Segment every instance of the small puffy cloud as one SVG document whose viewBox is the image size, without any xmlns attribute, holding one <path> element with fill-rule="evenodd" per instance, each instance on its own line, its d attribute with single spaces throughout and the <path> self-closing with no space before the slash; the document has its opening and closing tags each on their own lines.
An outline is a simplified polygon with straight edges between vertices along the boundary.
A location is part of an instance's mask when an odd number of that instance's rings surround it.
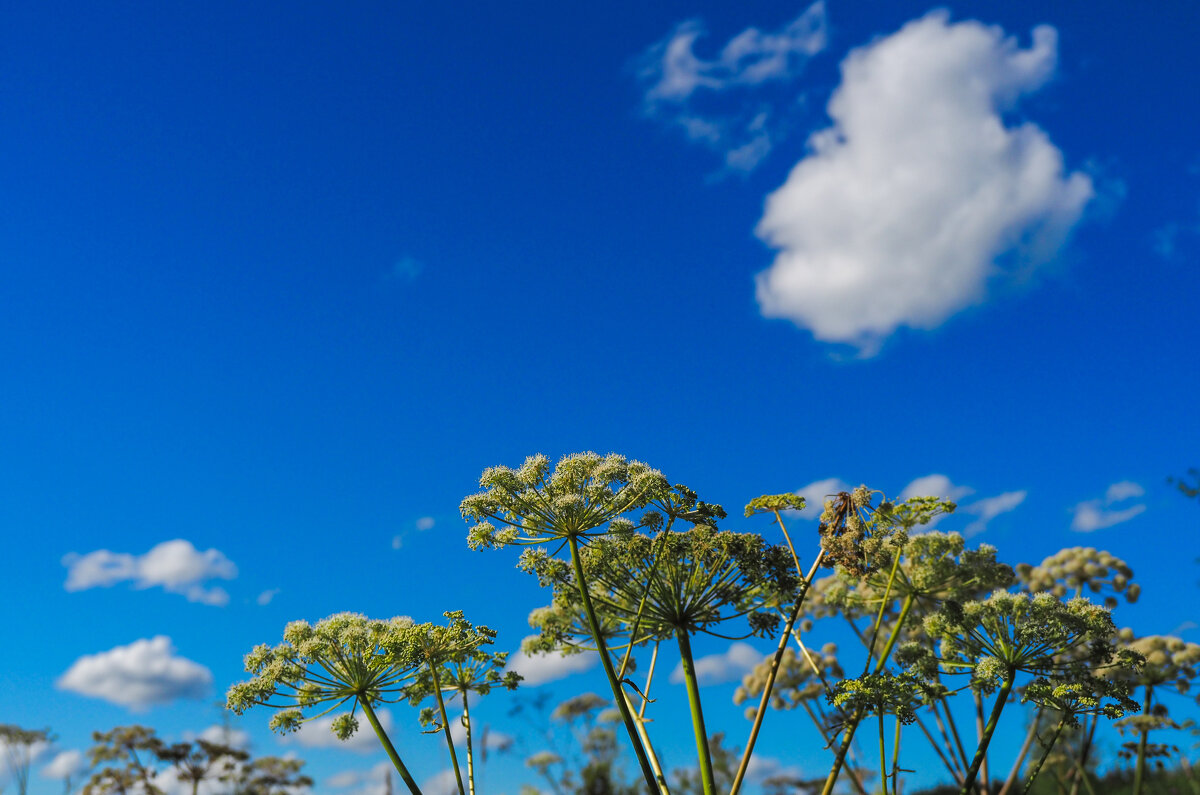
<svg viewBox="0 0 1200 795">
<path fill-rule="evenodd" d="M 256 603 L 260 606 L 265 606 L 271 603 L 275 597 L 282 591 L 278 588 L 264 590 L 256 598 Z"/>
<path fill-rule="evenodd" d="M 250 737 L 246 731 L 230 728 L 220 725 L 212 725 L 201 732 L 197 737 L 208 742 L 242 750 L 248 749 L 250 745 Z"/>
<path fill-rule="evenodd" d="M 800 512 L 789 512 L 803 519 L 814 520 L 819 518 L 824 509 L 824 501 L 830 496 L 845 491 L 851 490 L 853 486 L 838 478 L 830 478 L 810 483 L 796 490 L 795 494 L 804 498 L 807 506 Z"/>
<path fill-rule="evenodd" d="M 209 691 L 213 678 L 209 669 L 193 661 L 177 655 L 169 637 L 160 635 L 150 639 L 141 639 L 125 646 L 119 646 L 105 652 L 80 657 L 56 682 L 57 688 L 74 692 L 140 711 L 155 705 L 167 704 L 178 699 L 203 698 Z"/>
<path fill-rule="evenodd" d="M 41 775 L 47 778 L 60 780 L 76 778 L 90 767 L 82 751 L 71 749 L 59 752 L 41 771 Z"/>
<path fill-rule="evenodd" d="M 997 516 L 1013 510 L 1023 503 L 1028 493 L 1024 489 L 1019 491 L 1007 492 L 991 497 L 981 499 L 963 507 L 961 511 L 977 517 L 961 531 L 963 536 L 969 538 L 986 530 L 988 523 Z"/>
<path fill-rule="evenodd" d="M 387 782 L 394 769 L 390 761 L 383 761 L 366 770 L 348 770 L 337 773 L 327 778 L 324 782 L 325 787 L 332 789 L 340 789 L 344 790 L 353 788 L 353 795 L 385 795 L 388 789 Z"/>
<path fill-rule="evenodd" d="M 901 492 L 898 499 L 902 501 L 915 497 L 932 497 L 956 501 L 975 492 L 971 487 L 956 485 L 945 475 L 936 473 L 914 479 Z"/>
<path fill-rule="evenodd" d="M 786 765 L 777 758 L 753 755 L 747 767 L 746 777 L 751 781 L 762 782 L 768 779 L 785 777 L 798 780 L 805 779 L 802 769 L 794 765 Z"/>
<path fill-rule="evenodd" d="M 1030 47 L 1024 48 L 1000 29 L 972 21 L 950 24 L 947 13 L 937 11 L 908 24 L 894 34 L 851 52 L 842 64 L 842 80 L 826 108 L 834 125 L 811 136 L 808 154 L 792 170 L 783 186 L 769 195 L 756 234 L 778 252 L 772 266 L 757 276 L 757 297 L 763 316 L 789 319 L 822 341 L 855 345 L 868 356 L 900 326 L 932 329 L 959 311 L 984 299 L 987 286 L 993 279 L 1018 277 L 1055 256 L 1094 193 L 1091 179 L 1080 172 L 1065 174 L 1062 154 L 1039 127 L 1029 122 L 1009 123 L 1006 117 L 1021 97 L 1042 87 L 1054 73 L 1057 56 L 1057 32 L 1047 25 L 1034 28 Z"/>
<path fill-rule="evenodd" d="M 416 520 L 415 524 L 417 531 L 426 531 L 432 529 L 435 525 L 434 517 L 426 516 Z"/>
<path fill-rule="evenodd" d="M 456 774 L 452 769 L 446 769 L 428 778 L 420 784 L 420 790 L 426 795 L 457 795 L 458 791 Z"/>
<path fill-rule="evenodd" d="M 1110 504 L 1127 499 L 1144 496 L 1145 492 L 1144 488 L 1140 484 L 1130 481 L 1120 481 L 1109 486 L 1105 494 L 1105 500 Z"/>
<path fill-rule="evenodd" d="M 586 651 L 578 654 L 566 655 L 559 652 L 528 655 L 519 649 L 508 658 L 507 670 L 517 671 L 523 678 L 522 686 L 535 686 L 564 678 L 573 674 L 587 671 L 599 663 L 599 658 L 595 651 Z"/>
<path fill-rule="evenodd" d="M 727 169 L 744 172 L 751 170 L 767 155 L 780 132 L 779 125 L 772 125 L 772 107 L 760 98 L 751 103 L 722 101 L 732 90 L 748 91 L 769 83 L 785 83 L 795 78 L 810 58 L 825 48 L 827 23 L 824 2 L 818 2 L 779 29 L 768 33 L 752 26 L 733 37 L 711 59 L 696 55 L 696 43 L 707 34 L 701 22 L 694 20 L 679 24 L 667 37 L 649 48 L 640 58 L 638 75 L 645 88 L 642 107 L 647 115 L 682 130 L 688 139 L 723 154 Z"/>
<path fill-rule="evenodd" d="M 381 749 L 378 739 L 365 719 L 359 718 L 360 725 L 358 731 L 345 741 L 339 739 L 332 731 L 332 723 L 339 715 L 331 714 L 319 718 L 315 718 L 302 724 L 299 730 L 280 738 L 280 742 L 287 744 L 296 744 L 306 748 L 323 748 L 346 749 L 361 753 L 377 752 Z M 375 712 L 378 719 L 385 732 L 391 733 L 395 724 L 389 709 L 380 709 Z"/>
<path fill-rule="evenodd" d="M 516 739 L 511 735 L 497 731 L 480 724 L 476 721 L 472 728 L 472 745 L 477 749 L 485 747 L 490 751 L 505 751 L 512 747 Z M 461 715 L 450 717 L 451 729 L 451 737 L 456 745 L 465 745 L 466 739 L 466 727 L 462 724 Z"/>
<path fill-rule="evenodd" d="M 763 660 L 763 654 L 745 642 L 733 642 L 725 652 L 698 658 L 694 662 L 697 680 L 700 685 L 713 685 L 739 680 Z M 684 681 L 682 662 L 670 674 L 670 681 L 677 684 Z"/>
<path fill-rule="evenodd" d="M 170 592 L 184 595 L 190 601 L 213 605 L 223 605 L 229 602 L 228 593 L 221 587 L 206 587 L 205 582 L 214 579 L 231 580 L 237 576 L 237 566 L 217 549 L 201 552 L 186 540 L 176 539 L 158 544 L 145 554 L 117 553 L 103 549 L 84 554 L 70 553 L 61 560 L 69 573 L 64 588 L 72 592 L 98 587 L 109 587 L 120 582 L 130 581 L 139 589 L 161 587 Z"/>
<path fill-rule="evenodd" d="M 1139 484 L 1129 481 L 1120 481 L 1109 486 L 1104 498 L 1095 499 L 1082 502 L 1074 506 L 1071 529 L 1080 532 L 1089 532 L 1110 527 L 1129 520 L 1144 512 L 1146 508 L 1145 504 L 1121 505 L 1144 495 L 1144 488 Z"/>
<path fill-rule="evenodd" d="M 916 497 L 932 497 L 953 501 L 958 504 L 957 513 L 976 517 L 961 532 L 964 537 L 971 537 L 984 531 L 990 521 L 999 515 L 1013 510 L 1021 504 L 1027 495 L 1026 491 L 1013 491 L 964 503 L 964 499 L 977 491 L 972 487 L 956 484 L 945 474 L 933 473 L 913 480 L 901 490 L 897 500 L 903 501 Z M 947 517 L 940 515 L 934 517 L 923 529 L 932 529 Z"/>
<path fill-rule="evenodd" d="M 392 537 L 391 546 L 393 550 L 400 550 L 403 546 L 403 536 L 398 534 Z"/>
</svg>

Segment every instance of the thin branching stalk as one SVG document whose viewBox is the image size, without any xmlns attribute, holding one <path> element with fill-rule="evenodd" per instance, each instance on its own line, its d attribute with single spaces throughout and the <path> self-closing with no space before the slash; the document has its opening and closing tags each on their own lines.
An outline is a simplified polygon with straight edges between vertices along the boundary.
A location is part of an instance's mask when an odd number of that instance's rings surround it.
<svg viewBox="0 0 1200 795">
<path fill-rule="evenodd" d="M 985 729 L 984 706 L 982 695 L 979 690 L 972 690 L 975 707 L 977 738 L 978 742 L 982 744 Z M 981 780 L 979 788 L 981 795 L 989 795 L 990 773 L 988 763 L 988 756 L 985 749 L 980 767 Z"/>
<path fill-rule="evenodd" d="M 1144 723 L 1139 737 L 1132 795 L 1141 795 L 1145 775 L 1146 755 L 1148 740 L 1149 726 Z M 1152 704 L 1153 685 L 1146 684 L 1144 702 L 1141 715 L 1149 716 Z"/>
<path fill-rule="evenodd" d="M 915 721 L 927 739 L 943 765 L 953 778 L 956 784 L 961 784 L 962 776 L 961 772 L 952 762 L 953 757 L 948 758 L 919 715 Z M 949 738 L 945 738 L 947 742 Z"/>
<path fill-rule="evenodd" d="M 1076 778 L 1072 785 L 1071 795 L 1077 795 L 1081 781 L 1087 786 L 1086 764 L 1089 758 L 1100 719 L 1100 715 L 1094 715 L 1081 740 L 1079 754 L 1076 760 Z"/>
<path fill-rule="evenodd" d="M 1066 715 L 1058 723 L 1053 734 L 1048 743 L 1045 744 L 1043 752 L 1031 769 L 1030 774 L 1022 791 L 1024 793 L 1029 793 L 1034 783 L 1062 732 L 1066 724 Z"/>
<path fill-rule="evenodd" d="M 572 535 L 567 538 L 575 576 L 583 607 L 589 623 L 589 627 L 598 651 L 604 671 L 614 697 L 614 702 L 620 713 L 643 775 L 652 792 L 659 790 L 660 785 L 651 766 L 620 682 L 613 667 L 609 653 L 601 632 L 599 622 L 584 577 L 577 536 Z"/>
<path fill-rule="evenodd" d="M 899 758 L 901 738 L 901 732 L 902 722 L 899 716 L 897 716 L 894 723 L 894 730 L 893 749 L 891 771 L 893 791 L 894 795 L 899 795 L 900 791 L 899 779 L 898 775 L 899 771 Z"/>
<path fill-rule="evenodd" d="M 863 716 L 861 712 L 852 717 L 843 730 L 843 739 L 832 767 L 824 785 L 821 795 L 831 795 L 846 758 L 856 729 Z M 906 596 L 896 623 L 883 650 L 880 654 L 873 673 L 878 673 L 882 670 L 898 639 L 902 628 L 915 600 L 914 594 L 910 594 Z"/>
<path fill-rule="evenodd" d="M 986 756 L 986 752 L 999 721 L 1000 716 L 1007 702 L 1012 689 L 1016 674 L 1016 670 L 1010 668 L 998 692 L 996 700 L 973 760 L 960 790 L 960 795 L 970 795 L 976 779 Z"/>
<path fill-rule="evenodd" d="M 431 663 L 430 668 L 432 676 L 433 690 L 437 703 L 451 761 L 460 795 L 466 795 L 460 768 L 455 750 L 438 674 L 438 663 Z"/>
<path fill-rule="evenodd" d="M 473 757 L 472 729 L 469 712 L 468 694 L 468 690 L 464 688 L 461 692 L 463 707 L 463 714 L 461 719 L 465 732 L 467 759 L 467 767 L 468 791 L 471 795 L 475 795 L 475 783 Z"/>
<path fill-rule="evenodd" d="M 882 791 L 882 795 L 888 795 L 888 783 L 887 760 L 885 744 L 885 737 L 884 714 L 882 710 L 879 710 L 878 717 L 879 753 L 880 777 Z"/>
<path fill-rule="evenodd" d="M 804 601 L 817 570 L 823 559 L 823 550 L 818 555 L 801 585 L 801 589 L 794 606 L 781 635 L 753 722 L 743 755 L 730 790 L 730 795 L 737 795 L 748 768 L 755 744 L 765 716 L 781 662 L 790 636 L 802 609 Z M 797 566 L 797 573 L 800 574 L 799 561 L 793 550 L 793 557 Z M 801 644 L 802 655 L 808 660 L 808 655 Z M 817 670 L 810 658 L 809 663 Z M 792 542 L 788 539 L 789 549 Z M 779 526 L 783 526 L 782 519 Z"/>
<path fill-rule="evenodd" d="M 408 787 L 412 795 L 422 795 L 421 790 L 404 764 L 391 741 L 381 725 L 368 699 L 361 699 L 359 702 L 375 733 L 400 776 Z"/>
<path fill-rule="evenodd" d="M 1032 723 L 1014 763 L 998 795 L 1006 795 L 1018 779 L 1021 768 L 1036 736 L 1039 723 L 1045 707 L 1039 706 Z"/>
<path fill-rule="evenodd" d="M 647 755 L 656 779 L 661 795 L 670 795 L 668 785 L 659 759 L 646 730 L 645 712 L 650 701 L 649 694 L 655 671 L 660 641 L 655 641 L 648 670 L 646 683 L 642 691 L 642 700 L 636 715 L 636 723 L 639 734 L 643 741 Z M 630 697 L 626 696 L 627 702 Z"/>
<path fill-rule="evenodd" d="M 681 655 L 682 667 L 688 695 L 689 705 L 694 731 L 704 795 L 715 795 L 715 785 L 710 751 L 703 716 L 693 657 L 688 632 L 682 628 L 675 630 Z"/>
</svg>

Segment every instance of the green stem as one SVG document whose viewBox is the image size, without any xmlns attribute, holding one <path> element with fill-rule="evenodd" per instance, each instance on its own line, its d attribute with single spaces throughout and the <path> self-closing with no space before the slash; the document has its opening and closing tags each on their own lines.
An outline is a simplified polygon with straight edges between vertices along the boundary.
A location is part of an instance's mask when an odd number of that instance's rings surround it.
<svg viewBox="0 0 1200 795">
<path fill-rule="evenodd" d="M 981 743 L 984 731 L 984 710 L 982 694 L 977 690 L 972 690 L 973 694 L 976 711 L 976 718 L 977 738 Z M 980 767 L 980 772 L 982 779 L 979 788 L 981 795 L 989 795 L 990 775 L 988 760 L 988 756 L 985 750 Z"/>
<path fill-rule="evenodd" d="M 475 783 L 473 759 L 473 752 L 472 729 L 469 713 L 468 696 L 468 690 L 464 687 L 461 691 L 463 707 L 463 712 L 462 721 L 464 726 L 466 738 L 467 763 L 468 777 L 468 790 L 471 795 L 475 795 Z"/>
<path fill-rule="evenodd" d="M 863 716 L 861 712 L 854 715 L 843 730 L 843 740 L 839 748 L 837 755 L 825 782 L 821 795 L 831 795 L 848 753 L 853 739 L 854 733 Z M 910 594 L 905 597 L 901 611 L 884 650 L 879 657 L 873 673 L 879 673 L 884 666 L 898 639 L 901 630 L 914 602 L 914 596 Z"/>
<path fill-rule="evenodd" d="M 895 720 L 894 729 L 893 751 L 892 758 L 891 770 L 893 793 L 899 795 L 900 790 L 898 778 L 899 766 L 898 768 L 901 737 L 901 730 L 902 724 L 898 715 Z"/>
<path fill-rule="evenodd" d="M 677 628 L 676 633 L 681 655 L 682 666 L 687 689 L 703 788 L 704 795 L 715 795 L 715 787 L 710 750 L 706 733 L 690 641 L 686 630 Z"/>
<path fill-rule="evenodd" d="M 882 791 L 882 795 L 888 795 L 888 785 L 887 762 L 885 743 L 885 734 L 884 717 L 882 709 L 878 714 L 879 753 L 880 775 Z"/>
<path fill-rule="evenodd" d="M 1140 733 L 1138 744 L 1133 791 L 1132 795 L 1141 795 L 1144 779 L 1146 755 L 1149 729 L 1148 724 Z M 1142 716 L 1149 716 L 1152 703 L 1152 686 L 1148 684 L 1145 687 L 1145 695 Z"/>
<path fill-rule="evenodd" d="M 440 664 L 431 662 L 430 667 L 432 675 L 433 689 L 438 706 L 452 766 L 460 795 L 466 795 L 460 769 L 455 750 L 449 722 L 437 670 Z"/>
<path fill-rule="evenodd" d="M 639 737 L 636 724 L 630 711 L 620 682 L 613 667 L 607 647 L 600 630 L 599 622 L 584 578 L 577 536 L 571 535 L 568 540 L 577 585 L 602 666 L 610 685 L 616 705 L 624 723 L 637 760 L 651 792 L 658 791 L 660 788 Z"/>
<path fill-rule="evenodd" d="M 1012 689 L 1016 673 L 1014 669 L 1008 671 L 999 691 L 993 708 L 971 765 L 967 772 L 959 795 L 970 795 L 981 766 L 986 756 L 987 749 Z"/>
<path fill-rule="evenodd" d="M 818 555 L 801 586 L 801 590 L 783 631 L 767 677 L 745 749 L 729 793 L 729 795 L 737 795 L 748 768 L 755 744 L 765 716 L 781 662 L 794 626 L 799 616 L 811 582 L 824 556 L 823 549 Z M 807 659 L 807 652 L 802 648 L 802 652 Z"/>
<path fill-rule="evenodd" d="M 1044 708 L 1039 706 L 1032 723 L 1017 757 L 998 795 L 1006 795 L 1013 786 L 1019 776 L 1020 769 L 1029 751 L 1036 736 L 1038 727 Z"/>
<path fill-rule="evenodd" d="M 1044 751 L 1032 768 L 1028 779 L 1022 793 L 1029 793 L 1046 760 L 1049 756 L 1052 750 L 1063 730 L 1066 720 L 1065 715 L 1057 724 L 1055 731 L 1048 744 L 1044 745 Z"/>
<path fill-rule="evenodd" d="M 367 698 L 361 696 L 357 701 L 362 707 L 363 711 L 397 771 L 413 795 L 422 795 L 421 791 L 402 761 L 396 750 L 377 718 Z"/>
</svg>

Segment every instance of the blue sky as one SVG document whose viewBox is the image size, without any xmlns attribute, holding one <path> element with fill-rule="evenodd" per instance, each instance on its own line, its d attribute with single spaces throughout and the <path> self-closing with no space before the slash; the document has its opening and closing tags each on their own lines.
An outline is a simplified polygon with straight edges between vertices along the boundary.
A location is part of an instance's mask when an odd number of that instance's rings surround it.
<svg viewBox="0 0 1200 795">
<path fill-rule="evenodd" d="M 1200 148 L 1194 83 L 1200 15 L 1184 0 L 1133 13 L 1126 4 L 975 3 L 952 6 L 831 0 L 826 4 L 532 4 L 463 8 L 374 3 L 334 7 L 42 3 L 12 9 L 0 34 L 0 82 L 7 118 L 1 153 L 0 520 L 9 553 L 0 557 L 8 652 L 0 671 L 2 720 L 56 730 L 60 749 L 85 748 L 91 731 L 138 720 L 174 738 L 221 722 L 217 702 L 253 644 L 278 638 L 286 621 L 349 610 L 430 620 L 453 608 L 500 630 L 499 648 L 515 649 L 544 596 L 514 568 L 511 554 L 468 552 L 457 506 L 485 466 L 590 449 L 641 458 L 734 512 L 750 498 L 835 478 L 898 493 L 915 480 L 958 496 L 963 512 L 943 524 L 997 546 L 1007 562 L 1036 561 L 1066 545 L 1101 546 L 1133 564 L 1145 596 L 1116 617 L 1144 633 L 1179 631 L 1193 642 L 1200 514 L 1165 482 L 1200 462 L 1195 295 L 1200 287 Z M 380 754 L 279 745 L 253 711 L 237 723 L 261 754 L 298 749 L 325 792 L 381 760 Z M 825 765 L 818 744 L 765 739 L 763 754 L 812 773 Z M 730 684 L 711 685 L 710 729 L 745 734 Z M 398 735 L 419 753 L 419 777 L 440 772 L 438 749 L 397 707 Z M 121 660 L 160 660 L 172 674 L 143 692 L 120 678 Z M 495 759 L 488 790 L 513 792 L 524 773 L 518 755 Z M 592 673 L 542 686 L 561 696 L 603 687 Z M 64 676 L 85 655 L 98 655 L 91 678 Z M 501 696 L 483 719 L 510 733 Z M 687 736 L 667 753 L 672 766 L 691 762 Z M 813 524 L 794 519 L 811 552 Z M 60 786 L 35 773 L 34 793 Z M 768 719 L 799 728 L 797 714 Z M 771 529 L 738 519 L 730 529 Z"/>
</svg>

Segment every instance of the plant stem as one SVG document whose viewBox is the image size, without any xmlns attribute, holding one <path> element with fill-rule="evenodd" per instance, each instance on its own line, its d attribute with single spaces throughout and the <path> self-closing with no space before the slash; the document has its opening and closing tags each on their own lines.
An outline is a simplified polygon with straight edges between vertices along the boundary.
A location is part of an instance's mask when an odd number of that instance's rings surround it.
<svg viewBox="0 0 1200 795">
<path fill-rule="evenodd" d="M 843 730 L 843 739 L 822 791 L 821 795 L 831 795 L 850 748 L 854 733 L 863 716 L 860 711 L 848 723 Z M 905 597 L 900 614 L 887 642 L 884 650 L 880 655 L 873 673 L 879 673 L 885 664 L 898 639 L 901 630 L 914 602 L 914 596 L 910 594 Z"/>
<path fill-rule="evenodd" d="M 978 690 L 972 690 L 976 711 L 976 717 L 977 739 L 982 742 L 984 730 L 984 711 L 982 695 Z M 988 763 L 988 757 L 985 750 L 980 767 L 980 771 L 982 778 L 979 788 L 981 795 L 989 795 L 990 773 Z"/>
<path fill-rule="evenodd" d="M 686 629 L 678 628 L 676 634 L 680 650 L 683 672 L 686 684 L 696 744 L 704 795 L 715 795 L 715 787 L 710 750 L 704 723 L 701 704 L 690 641 Z"/>
<path fill-rule="evenodd" d="M 901 730 L 902 724 L 898 715 L 895 720 L 894 729 L 893 751 L 891 768 L 892 784 L 894 795 L 899 795 L 900 789 L 898 774 L 899 770 L 898 765 L 901 737 Z"/>
<path fill-rule="evenodd" d="M 442 693 L 437 669 L 440 664 L 431 662 L 430 669 L 432 674 L 433 690 L 438 705 L 443 728 L 445 735 L 450 758 L 455 775 L 458 788 L 460 795 L 466 795 L 460 769 L 451 734 L 449 722 Z"/>
<path fill-rule="evenodd" d="M 466 740 L 468 783 L 468 790 L 471 795 L 475 795 L 475 782 L 473 760 L 472 728 L 469 714 L 468 691 L 465 687 L 460 690 L 462 698 L 463 708 L 462 722 L 465 730 Z M 486 747 L 484 750 L 486 758 Z"/>
<path fill-rule="evenodd" d="M 795 604 L 781 635 L 754 719 L 744 752 L 730 790 L 730 795 L 737 795 L 748 768 L 755 744 L 768 707 L 773 688 L 781 662 L 794 626 L 800 614 L 806 596 L 813 578 L 824 556 L 823 549 L 818 555 L 802 585 Z M 807 652 L 801 645 L 802 653 L 807 658 Z M 810 665 L 816 666 L 809 660 Z"/>
<path fill-rule="evenodd" d="M 878 714 L 879 753 L 880 775 L 882 791 L 882 795 L 888 795 L 888 784 L 887 761 L 885 743 L 885 734 L 884 717 L 882 709 Z"/>
<path fill-rule="evenodd" d="M 1134 782 L 1132 795 L 1141 795 L 1144 779 L 1146 755 L 1149 729 L 1148 725 L 1141 731 L 1138 743 Z M 1145 687 L 1145 695 L 1142 716 L 1149 716 L 1152 703 L 1152 686 L 1148 684 Z"/>
<path fill-rule="evenodd" d="M 651 791 L 659 791 L 659 785 L 638 734 L 637 727 L 631 713 L 621 684 L 617 677 L 599 626 L 599 622 L 584 578 L 577 536 L 569 535 L 568 541 L 576 580 L 581 599 L 605 674 L 608 680 L 614 697 L 614 701 L 625 725 L 632 746 L 645 780 Z"/>
<path fill-rule="evenodd" d="M 1019 776 L 1020 769 L 1032 745 L 1044 708 L 1039 706 L 1032 723 L 1017 757 L 998 795 L 1007 795 Z"/>
<path fill-rule="evenodd" d="M 1032 768 L 1028 779 L 1023 789 L 1023 793 L 1028 793 L 1030 792 L 1034 782 L 1062 732 L 1066 721 L 1065 715 L 1057 724 L 1055 731 L 1048 744 L 1044 745 L 1044 751 Z"/>
<path fill-rule="evenodd" d="M 359 698 L 358 702 L 362 707 L 363 711 L 397 771 L 413 795 L 422 795 L 421 791 L 402 761 L 399 755 L 379 722 L 367 698 Z"/>
<path fill-rule="evenodd" d="M 998 693 L 995 703 L 971 765 L 967 772 L 959 795 L 970 795 L 981 766 L 986 756 L 987 749 L 1012 689 L 1016 674 L 1015 669 L 1010 669 L 1007 673 Z"/>
</svg>

